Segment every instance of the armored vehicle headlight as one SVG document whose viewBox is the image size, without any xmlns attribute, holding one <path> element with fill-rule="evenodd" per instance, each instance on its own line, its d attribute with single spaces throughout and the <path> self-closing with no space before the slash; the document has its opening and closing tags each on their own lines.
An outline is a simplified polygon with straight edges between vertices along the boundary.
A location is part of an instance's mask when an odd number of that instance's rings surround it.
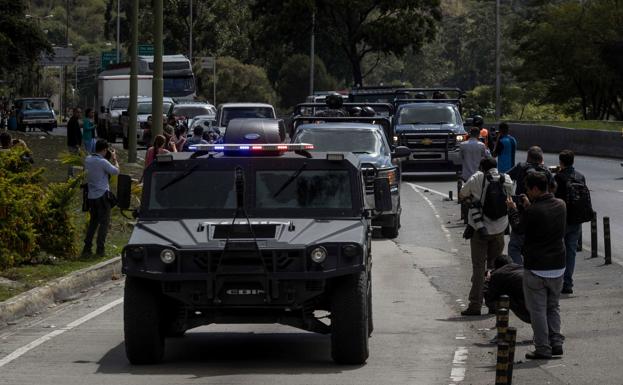
<svg viewBox="0 0 623 385">
<path fill-rule="evenodd" d="M 461 142 L 465 140 L 465 136 L 461 135 L 456 135 L 456 140 L 457 142 Z"/>
<path fill-rule="evenodd" d="M 358 255 L 359 251 L 358 247 L 354 245 L 346 245 L 342 247 L 342 252 L 345 257 L 352 258 Z"/>
<path fill-rule="evenodd" d="M 320 246 L 313 249 L 312 250 L 310 254 L 310 258 L 316 263 L 320 263 L 324 262 L 327 256 L 327 251 L 324 247 Z"/>
<path fill-rule="evenodd" d="M 174 262 L 175 260 L 175 253 L 173 250 L 169 249 L 163 249 L 160 254 L 160 258 L 162 262 L 166 264 L 170 264 Z"/>
</svg>

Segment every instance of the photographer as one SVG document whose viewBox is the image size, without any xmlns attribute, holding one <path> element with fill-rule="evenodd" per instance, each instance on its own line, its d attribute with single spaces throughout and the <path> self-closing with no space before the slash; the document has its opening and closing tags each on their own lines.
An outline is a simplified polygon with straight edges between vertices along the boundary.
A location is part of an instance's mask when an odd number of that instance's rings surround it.
<svg viewBox="0 0 623 385">
<path fill-rule="evenodd" d="M 508 225 L 506 197 L 511 195 L 513 186 L 510 176 L 498 173 L 496 159 L 486 158 L 480 161 L 480 170 L 470 177 L 459 193 L 459 200 L 471 200 L 471 205 L 468 223 L 474 229 L 473 234 L 466 235 L 470 240 L 472 264 L 473 271 L 471 280 L 472 286 L 469 295 L 469 306 L 461 314 L 465 316 L 480 315 L 483 299 L 483 288 L 486 268 L 492 268 L 496 258 L 500 256 L 504 248 L 504 233 Z"/>
<path fill-rule="evenodd" d="M 110 175 L 119 175 L 119 167 L 116 155 L 114 149 L 109 149 L 109 145 L 107 141 L 103 139 L 98 139 L 95 144 L 95 149 L 94 153 L 88 156 L 85 161 L 85 166 L 88 194 L 88 207 L 90 215 L 90 219 L 84 243 L 84 248 L 82 253 L 83 257 L 89 257 L 92 253 L 92 243 L 96 230 L 98 230 L 96 256 L 103 256 L 105 252 L 105 241 L 110 220 L 111 208 L 117 203 L 114 194 L 110 191 L 109 180 Z"/>
<path fill-rule="evenodd" d="M 529 311 L 534 337 L 535 351 L 526 354 L 527 359 L 548 359 L 555 355 L 563 355 L 562 345 L 564 338 L 560 333 L 560 320 L 559 301 L 565 267 L 565 247 L 563 242 L 566 225 L 566 209 L 564 201 L 555 198 L 553 194 L 548 192 L 548 181 L 545 173 L 529 172 L 525 178 L 526 195 L 521 196 L 521 204 L 524 209 L 521 214 L 517 210 L 517 205 L 510 197 L 507 201 L 512 229 L 525 236 L 523 248 L 524 262 L 523 288 L 526 305 Z"/>
</svg>

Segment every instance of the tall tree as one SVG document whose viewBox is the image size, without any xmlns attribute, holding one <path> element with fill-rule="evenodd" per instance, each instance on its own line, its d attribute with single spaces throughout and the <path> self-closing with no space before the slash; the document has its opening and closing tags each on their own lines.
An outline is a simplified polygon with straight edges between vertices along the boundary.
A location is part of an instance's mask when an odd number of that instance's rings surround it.
<svg viewBox="0 0 623 385">
<path fill-rule="evenodd" d="M 437 23 L 441 18 L 440 0 L 296 0 L 285 2 L 277 2 L 269 0 L 257 0 L 253 10 L 257 20 L 262 24 L 262 43 L 266 45 L 283 45 L 292 52 L 303 52 L 302 48 L 309 39 L 312 17 L 315 13 L 317 40 L 331 44 L 350 63 L 352 78 L 355 84 L 363 84 L 366 73 L 362 65 L 364 59 L 371 55 L 377 55 L 376 64 L 383 58 L 380 54 L 394 54 L 400 56 L 409 48 L 419 49 L 425 41 L 430 41 L 435 35 Z"/>
</svg>

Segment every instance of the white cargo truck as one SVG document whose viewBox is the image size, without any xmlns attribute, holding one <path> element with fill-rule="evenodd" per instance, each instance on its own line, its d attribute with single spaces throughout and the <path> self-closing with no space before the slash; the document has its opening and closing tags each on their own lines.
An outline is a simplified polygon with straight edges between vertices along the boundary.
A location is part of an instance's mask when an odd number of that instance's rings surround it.
<svg viewBox="0 0 623 385">
<path fill-rule="evenodd" d="M 120 121 L 121 114 L 128 109 L 130 89 L 130 75 L 108 75 L 103 72 L 98 78 L 98 108 L 99 110 L 97 122 L 98 136 L 106 139 L 110 142 L 115 142 L 117 137 L 123 137 L 123 133 Z M 139 98 L 143 97 L 151 97 L 152 93 L 152 75 L 138 75 L 138 92 Z"/>
</svg>

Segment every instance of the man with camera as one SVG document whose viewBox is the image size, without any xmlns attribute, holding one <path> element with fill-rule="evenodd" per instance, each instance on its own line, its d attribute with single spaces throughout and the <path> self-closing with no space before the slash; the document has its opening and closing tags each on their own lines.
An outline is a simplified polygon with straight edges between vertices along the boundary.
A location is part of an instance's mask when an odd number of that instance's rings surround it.
<svg viewBox="0 0 623 385">
<path fill-rule="evenodd" d="M 83 257 L 89 257 L 92 253 L 92 244 L 95 233 L 97 230 L 97 241 L 96 256 L 103 256 L 105 252 L 105 241 L 110 220 L 111 209 L 116 203 L 116 199 L 114 195 L 110 190 L 109 180 L 110 176 L 119 174 L 119 167 L 116 155 L 114 149 L 109 149 L 109 145 L 107 141 L 103 139 L 99 139 L 95 144 L 95 152 L 87 157 L 85 161 L 85 166 L 88 194 L 88 208 L 90 215 L 90 219 L 84 243 L 84 248 L 82 253 Z"/>
<path fill-rule="evenodd" d="M 548 180 L 543 172 L 529 172 L 525 178 L 526 195 L 522 195 L 520 204 L 524 209 L 520 215 L 517 209 L 517 205 L 511 198 L 507 200 L 510 222 L 513 230 L 525 237 L 523 246 L 524 266 L 523 287 L 525 300 L 529 313 L 534 336 L 535 351 L 526 354 L 527 359 L 548 359 L 555 355 L 561 355 L 564 338 L 560 333 L 560 320 L 559 301 L 565 269 L 565 247 L 563 242 L 566 226 L 566 204 L 548 191 Z"/>
<path fill-rule="evenodd" d="M 512 193 L 513 184 L 509 176 L 498 172 L 496 159 L 485 158 L 480 161 L 480 170 L 470 177 L 459 193 L 459 200 L 470 200 L 470 209 L 468 217 L 468 228 L 465 235 L 470 241 L 472 264 L 473 271 L 471 280 L 472 286 L 469 295 L 469 306 L 461 314 L 465 316 L 473 316 L 480 315 L 483 299 L 483 289 L 486 269 L 493 267 L 495 259 L 500 256 L 504 248 L 504 234 L 508 224 L 506 200 Z M 469 231 L 470 227 L 474 231 Z"/>
</svg>

